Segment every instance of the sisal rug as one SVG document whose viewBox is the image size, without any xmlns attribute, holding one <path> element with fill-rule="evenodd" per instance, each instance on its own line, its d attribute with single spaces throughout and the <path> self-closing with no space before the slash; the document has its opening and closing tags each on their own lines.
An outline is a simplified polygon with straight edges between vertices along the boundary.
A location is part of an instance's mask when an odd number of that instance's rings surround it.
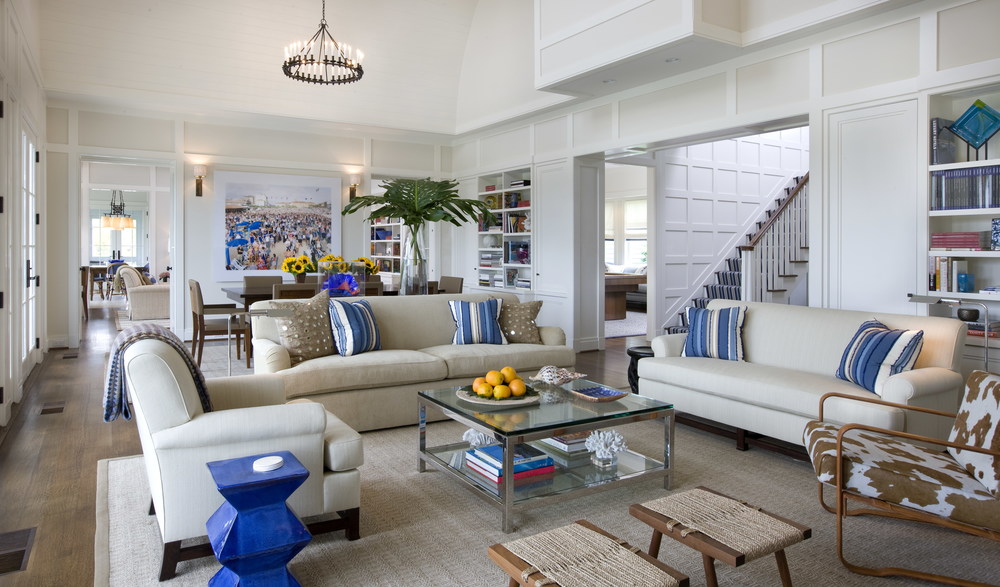
<svg viewBox="0 0 1000 587">
<path fill-rule="evenodd" d="M 416 427 L 364 433 L 365 463 L 362 469 L 361 540 L 350 542 L 340 532 L 317 536 L 289 565 L 302 586 L 349 585 L 400 586 L 439 585 L 494 587 L 507 584 L 507 577 L 487 558 L 487 546 L 586 519 L 645 550 L 651 531 L 628 515 L 628 505 L 666 495 L 659 479 L 548 504 L 517 514 L 513 534 L 499 532 L 500 513 L 440 472 L 416 473 Z M 841 565 L 835 552 L 834 517 L 819 507 L 810 465 L 761 450 L 736 451 L 731 441 L 680 425 L 675 438 L 676 470 L 672 492 L 704 485 L 812 527 L 813 537 L 786 550 L 793 584 L 810 586 L 911 585 L 900 579 L 879 579 L 853 574 Z M 98 474 L 95 585 L 131 586 L 156 585 L 162 547 L 155 518 L 147 515 L 149 495 L 141 457 L 100 460 Z M 1000 578 L 1000 560 L 996 543 L 929 526 L 881 518 L 861 517 L 847 520 L 847 557 L 861 564 L 906 565 L 983 580 Z M 779 583 L 774 557 L 765 557 L 737 569 L 717 562 L 720 585 L 771 586 Z M 691 576 L 693 585 L 705 585 L 700 555 L 665 537 L 659 559 Z M 661 449 L 662 423 L 644 422 L 620 428 L 632 448 L 652 455 Z M 179 564 L 177 577 L 163 585 L 204 585 L 221 566 L 211 557 Z M 457 422 L 431 423 L 427 439 L 432 445 L 458 440 L 464 430 Z"/>
<path fill-rule="evenodd" d="M 642 312 L 627 311 L 625 320 L 608 320 L 604 322 L 605 326 L 605 338 L 616 338 L 632 336 L 641 336 L 646 334 L 647 328 L 647 314 Z"/>
</svg>

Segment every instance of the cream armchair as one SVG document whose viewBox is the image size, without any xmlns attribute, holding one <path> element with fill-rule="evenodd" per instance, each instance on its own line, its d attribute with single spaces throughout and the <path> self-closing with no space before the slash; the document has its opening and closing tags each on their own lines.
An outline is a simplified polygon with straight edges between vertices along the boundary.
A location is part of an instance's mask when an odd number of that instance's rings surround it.
<svg viewBox="0 0 1000 587">
<path fill-rule="evenodd" d="M 169 298 L 170 286 L 166 284 L 149 284 L 140 271 L 134 267 L 122 266 L 117 272 L 124 285 L 128 302 L 129 320 L 161 319 L 169 318 Z"/>
<path fill-rule="evenodd" d="M 304 400 L 287 404 L 280 376 L 254 375 L 210 379 L 205 383 L 214 411 L 204 413 L 193 377 L 184 357 L 173 346 L 156 339 L 144 339 L 131 344 L 124 353 L 122 367 L 137 423 L 151 494 L 151 513 L 155 513 L 164 545 L 160 581 L 174 577 L 178 562 L 213 554 L 207 544 L 181 547 L 181 540 L 206 535 L 205 522 L 223 502 L 205 463 L 280 450 L 290 450 L 310 472 L 309 478 L 288 500 L 313 533 L 344 529 L 349 540 L 359 539 L 360 474 L 358 468 L 363 462 L 362 440 L 360 435 L 318 404 Z"/>
</svg>

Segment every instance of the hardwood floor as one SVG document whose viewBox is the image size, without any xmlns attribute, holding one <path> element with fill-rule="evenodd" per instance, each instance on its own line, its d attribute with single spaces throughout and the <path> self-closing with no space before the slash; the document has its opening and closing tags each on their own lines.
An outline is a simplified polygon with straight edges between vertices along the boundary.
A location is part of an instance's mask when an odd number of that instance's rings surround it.
<svg viewBox="0 0 1000 587">
<path fill-rule="evenodd" d="M 83 342 L 78 350 L 56 349 L 49 352 L 30 378 L 23 402 L 9 426 L 0 448 L 0 534 L 37 527 L 26 570 L 0 575 L 0 585 L 25 586 L 92 585 L 97 460 L 139 454 L 141 450 L 134 422 L 120 420 L 110 423 L 102 422 L 103 385 L 106 354 L 116 334 L 112 308 L 92 308 L 90 321 L 83 324 Z M 607 350 L 578 353 L 576 369 L 592 379 L 617 388 L 627 387 L 628 346 L 647 344 L 642 337 L 607 339 Z M 57 402 L 64 402 L 63 411 L 57 411 Z"/>
</svg>

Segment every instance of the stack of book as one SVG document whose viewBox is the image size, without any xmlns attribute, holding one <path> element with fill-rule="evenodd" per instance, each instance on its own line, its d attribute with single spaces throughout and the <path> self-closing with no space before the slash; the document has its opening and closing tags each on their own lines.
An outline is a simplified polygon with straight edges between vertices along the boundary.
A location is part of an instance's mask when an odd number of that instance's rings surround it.
<svg viewBox="0 0 1000 587">
<path fill-rule="evenodd" d="M 531 179 L 523 179 L 521 180 L 512 180 L 510 183 L 510 187 L 522 187 L 531 185 Z"/>
<path fill-rule="evenodd" d="M 502 265 L 502 251 L 480 251 L 479 255 L 480 257 L 480 267 L 497 268 Z"/>
<path fill-rule="evenodd" d="M 590 435 L 590 430 L 542 439 L 545 449 L 559 466 L 566 468 L 571 468 L 581 465 L 590 464 L 590 453 L 585 445 L 586 438 Z"/>
<path fill-rule="evenodd" d="M 979 231 L 977 232 L 954 232 L 932 233 L 930 239 L 931 248 L 942 250 L 991 250 L 991 239 L 992 231 Z"/>
<path fill-rule="evenodd" d="M 982 337 L 986 335 L 986 326 L 984 322 L 966 322 L 968 328 L 967 333 L 970 336 L 975 336 Z M 1000 322 L 996 321 L 991 321 L 989 325 L 989 338 L 995 338 L 1000 337 Z"/>
<path fill-rule="evenodd" d="M 543 475 L 555 472 L 554 460 L 542 451 L 528 444 L 517 444 L 514 449 L 514 468 L 513 479 L 516 480 Z M 490 445 L 484 447 L 467 450 L 465 456 L 465 461 L 468 468 L 482 476 L 496 483 L 500 482 L 503 477 L 503 448 L 499 445 Z"/>
</svg>

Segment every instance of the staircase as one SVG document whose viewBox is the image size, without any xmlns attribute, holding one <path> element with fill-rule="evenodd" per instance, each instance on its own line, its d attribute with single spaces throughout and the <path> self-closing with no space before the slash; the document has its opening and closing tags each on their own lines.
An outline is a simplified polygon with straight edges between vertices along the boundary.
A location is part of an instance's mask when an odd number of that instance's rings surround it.
<svg viewBox="0 0 1000 587">
<path fill-rule="evenodd" d="M 790 290 L 796 286 L 804 286 L 808 267 L 808 174 L 795 178 L 795 185 L 785 188 L 785 196 L 775 200 L 773 209 L 767 211 L 765 218 L 758 222 L 753 233 L 747 235 L 748 245 L 738 246 L 733 256 L 725 260 L 725 269 L 713 273 L 714 283 L 702 284 L 705 296 L 692 298 L 687 307 L 705 308 L 711 299 L 723 299 L 790 303 Z M 679 315 L 679 325 L 666 326 L 666 334 L 688 333 L 687 312 L 686 307 Z"/>
</svg>

